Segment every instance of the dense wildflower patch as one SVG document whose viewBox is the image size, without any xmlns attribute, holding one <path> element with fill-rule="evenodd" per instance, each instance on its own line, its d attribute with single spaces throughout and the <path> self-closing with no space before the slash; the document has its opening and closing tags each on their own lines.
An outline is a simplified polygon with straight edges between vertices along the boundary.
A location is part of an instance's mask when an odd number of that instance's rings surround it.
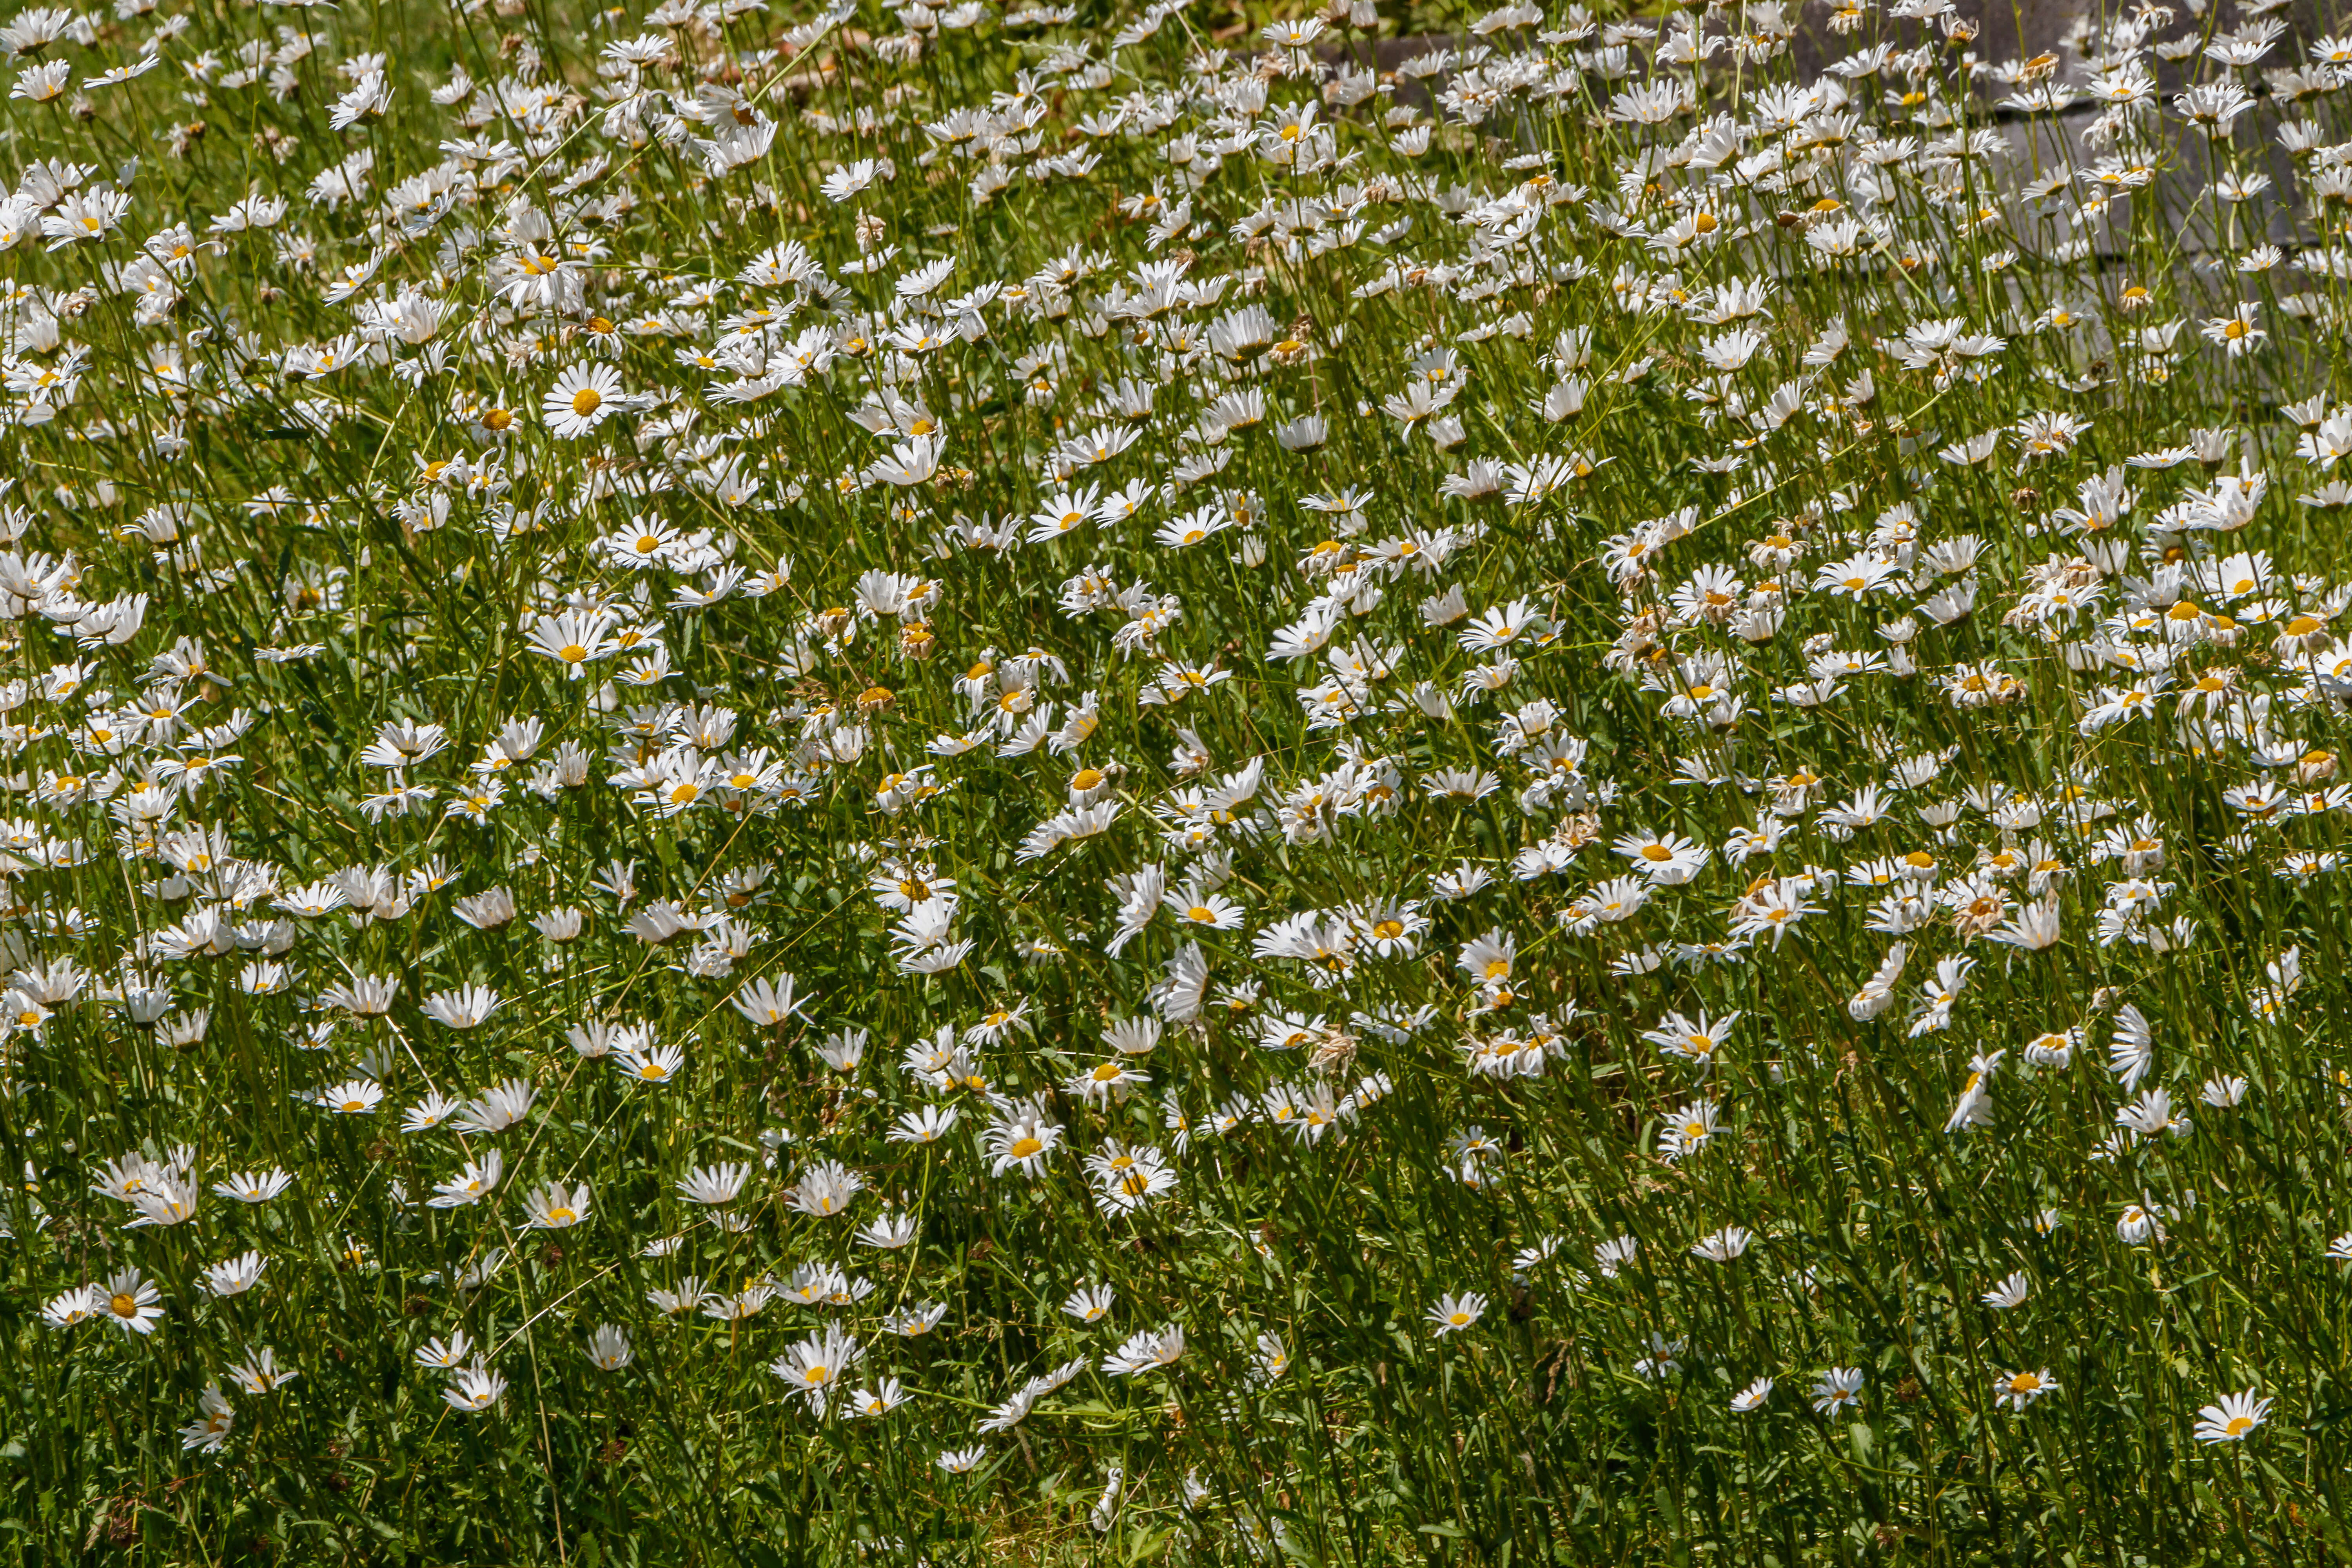
<svg viewBox="0 0 2352 1568">
<path fill-rule="evenodd" d="M 50 1560 L 106 1549 L 178 1562 L 1405 1561 L 2270 1561 L 2343 1550 L 2345 1143 L 2346 520 L 2352 46 L 2262 2 L 2103 10 L 2029 58 L 1993 58 L 1950 0 L 1685 4 L 1646 16 L 1528 5 L 1413 20 L 1359 0 L 1276 18 L 1192 5 L 331 5 L 116 3 L 16 13 L 0 244 L 0 972 L 2 1516 Z"/>
</svg>

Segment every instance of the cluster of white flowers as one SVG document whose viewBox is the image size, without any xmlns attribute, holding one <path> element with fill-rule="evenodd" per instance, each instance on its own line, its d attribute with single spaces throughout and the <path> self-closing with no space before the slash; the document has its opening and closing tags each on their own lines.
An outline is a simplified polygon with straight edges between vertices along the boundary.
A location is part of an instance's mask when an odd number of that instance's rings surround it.
<svg viewBox="0 0 2352 1568">
<path fill-rule="evenodd" d="M 416 1472 L 474 1442 L 529 1494 L 592 1463 L 711 1487 L 686 1409 L 817 1489 L 845 1542 L 878 1517 L 908 1550 L 943 1520 L 1182 1533 L 1197 1549 L 1276 1552 L 1312 1513 L 1583 1545 L 1569 1503 L 1676 1432 L 1682 1486 L 1747 1489 L 1759 1431 L 1794 1451 L 1867 1409 L 1919 1519 L 1989 1510 L 2221 1384 L 2258 1378 L 2164 1440 L 2238 1441 L 2331 1374 L 2276 1305 L 2313 1313 L 2352 1065 L 2336 1066 L 2346 826 L 2352 418 L 2339 291 L 2352 274 L 2352 39 L 2293 37 L 2279 0 L 2084 16 L 2032 59 L 1983 59 L 1952 0 L 1704 0 L 1654 19 L 1508 5 L 1406 44 L 1371 0 L 1239 32 L 1176 0 L 1118 14 L 899 0 L 786 18 L 758 0 L 590 11 L 476 0 L 421 22 L 432 48 L 381 52 L 394 8 L 114 6 L 17 16 L 0 354 L 0 1147 L 26 1177 L 0 1214 L 38 1463 L 200 1485 L 189 1530 L 242 1506 L 219 1454 L 266 1475 L 329 1442 Z M 1786 1502 L 1791 1545 L 1864 1529 L 1840 1436 Z M 2269 1306 L 2194 1285 L 2257 1259 Z M 2161 1347 L 2104 1343 L 2120 1321 L 2171 1324 Z"/>
</svg>

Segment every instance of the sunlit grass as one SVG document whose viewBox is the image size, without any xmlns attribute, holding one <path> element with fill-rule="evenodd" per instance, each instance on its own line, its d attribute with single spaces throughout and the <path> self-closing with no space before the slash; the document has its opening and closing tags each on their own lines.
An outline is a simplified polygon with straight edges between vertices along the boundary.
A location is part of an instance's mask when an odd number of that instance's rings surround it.
<svg viewBox="0 0 2352 1568">
<path fill-rule="evenodd" d="M 2221 1562 L 2352 1552 L 2342 1513 L 2344 1002 L 2342 514 L 2346 45 L 2236 13 L 2103 15 L 2045 60 L 1969 63 L 1967 26 L 1915 0 L 1811 16 L 1836 68 L 1796 81 L 1779 6 L 1465 14 L 1387 76 L 1356 51 L 1432 16 L 1119 10 L 199 6 L 15 17 L 0 608 L 5 1068 L 0 1521 L 41 1562 Z"/>
</svg>

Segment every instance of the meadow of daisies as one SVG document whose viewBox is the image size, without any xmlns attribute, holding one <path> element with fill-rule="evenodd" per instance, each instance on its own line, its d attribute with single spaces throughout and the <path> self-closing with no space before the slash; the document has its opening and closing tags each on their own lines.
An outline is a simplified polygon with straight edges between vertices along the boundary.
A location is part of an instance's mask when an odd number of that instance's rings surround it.
<svg viewBox="0 0 2352 1568">
<path fill-rule="evenodd" d="M 2032 58 L 1998 58 L 1948 0 L 1463 9 L 877 4 L 120 0 L 9 18 L 0 327 L 0 1536 L 27 1563 L 2288 1563 L 2352 1554 L 2352 1034 L 2346 1030 L 2352 456 L 2352 35 L 2273 0 L 2095 7 Z"/>
</svg>

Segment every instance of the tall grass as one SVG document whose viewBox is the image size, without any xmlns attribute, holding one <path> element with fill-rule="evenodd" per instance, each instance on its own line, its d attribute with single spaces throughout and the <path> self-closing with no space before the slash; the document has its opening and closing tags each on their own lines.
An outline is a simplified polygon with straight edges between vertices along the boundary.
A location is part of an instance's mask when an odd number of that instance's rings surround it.
<svg viewBox="0 0 2352 1568">
<path fill-rule="evenodd" d="M 2344 280 L 2352 46 L 2280 8 L 2101 10 L 2032 60 L 1977 58 L 1975 25 L 1933 4 L 1465 11 L 1418 43 L 1366 0 L 1307 17 L 1061 6 L 214 5 L 16 16 L 0 623 L 5 968 L 0 1522 L 26 1561 L 670 1563 L 1014 1561 L 2158 1563 L 2320 1561 L 2352 1552 L 2346 1506 L 2344 811 Z"/>
</svg>

